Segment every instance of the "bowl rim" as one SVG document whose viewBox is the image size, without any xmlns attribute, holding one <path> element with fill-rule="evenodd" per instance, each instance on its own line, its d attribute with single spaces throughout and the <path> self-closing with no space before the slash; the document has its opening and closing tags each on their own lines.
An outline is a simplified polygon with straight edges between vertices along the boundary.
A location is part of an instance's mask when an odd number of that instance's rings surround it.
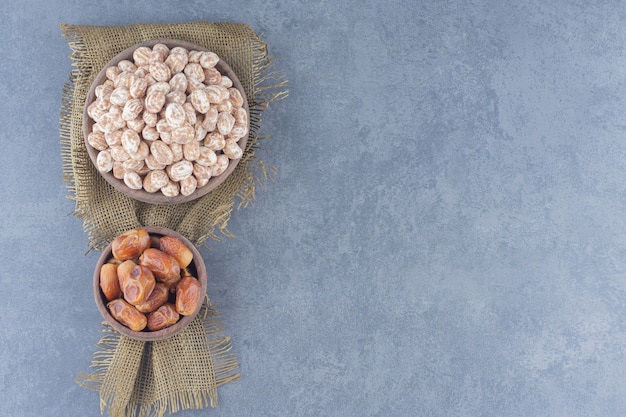
<svg viewBox="0 0 626 417">
<path fill-rule="evenodd" d="M 179 333 L 183 330 L 195 319 L 203 305 L 206 294 L 208 280 L 205 263 L 198 250 L 189 240 L 176 231 L 164 227 L 150 226 L 142 226 L 134 229 L 145 229 L 151 235 L 158 235 L 162 236 L 169 235 L 179 238 L 191 251 L 193 255 L 193 261 L 196 271 L 196 278 L 200 281 L 201 287 L 201 297 L 194 311 L 191 315 L 184 316 L 175 324 L 169 327 L 156 331 L 134 331 L 119 322 L 111 315 L 106 306 L 107 301 L 102 292 L 99 284 L 101 267 L 112 257 L 112 242 L 103 250 L 96 263 L 93 275 L 93 294 L 96 305 L 102 316 L 108 324 L 120 333 L 136 340 L 145 341 L 158 341 L 166 339 Z"/>
<path fill-rule="evenodd" d="M 208 183 L 202 187 L 198 188 L 191 194 L 187 196 L 180 194 L 174 197 L 167 197 L 159 191 L 151 194 L 144 189 L 134 190 L 130 188 L 121 180 L 114 177 L 111 171 L 102 174 L 97 168 L 96 160 L 99 152 L 89 144 L 87 138 L 95 121 L 88 114 L 87 108 L 95 99 L 95 89 L 105 81 L 107 68 L 118 63 L 126 58 L 132 60 L 132 54 L 138 48 L 144 46 L 151 47 L 161 42 L 170 48 L 179 46 L 189 50 L 210 51 L 210 49 L 187 41 L 170 38 L 159 38 L 145 41 L 135 44 L 120 52 L 105 64 L 92 81 L 84 101 L 82 127 L 83 139 L 87 152 L 95 170 L 106 182 L 125 195 L 133 199 L 146 203 L 167 205 L 184 203 L 201 198 L 217 188 L 230 176 L 243 158 L 230 159 L 227 169 L 218 176 L 210 178 Z M 227 75 L 233 81 L 233 86 L 241 93 L 243 100 L 243 105 L 248 115 L 248 133 L 236 143 L 245 151 L 250 133 L 251 120 L 248 100 L 245 90 L 238 77 L 229 64 L 220 58 L 216 66 L 222 75 Z"/>
</svg>

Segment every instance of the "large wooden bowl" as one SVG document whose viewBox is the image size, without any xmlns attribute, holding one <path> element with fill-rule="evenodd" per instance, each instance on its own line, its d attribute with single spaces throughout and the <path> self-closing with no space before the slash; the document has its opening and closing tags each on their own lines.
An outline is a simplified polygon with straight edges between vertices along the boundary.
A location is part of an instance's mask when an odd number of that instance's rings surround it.
<svg viewBox="0 0 626 417">
<path fill-rule="evenodd" d="M 93 292 L 96 305 L 102 316 L 115 330 L 124 335 L 137 340 L 146 341 L 154 341 L 163 340 L 172 336 L 180 332 L 196 317 L 200 310 L 206 293 L 207 283 L 207 274 L 204 262 L 196 247 L 185 237 L 174 231 L 166 228 L 158 227 L 143 227 L 152 236 L 159 237 L 167 235 L 174 236 L 181 240 L 193 252 L 193 260 L 189 267 L 190 273 L 200 281 L 201 287 L 201 294 L 199 302 L 194 311 L 191 315 L 184 316 L 174 325 L 158 331 L 134 331 L 117 321 L 110 313 L 106 306 L 108 301 L 100 288 L 100 269 L 108 260 L 112 258 L 112 244 L 109 244 L 103 251 L 96 264 L 93 277 Z"/>
<path fill-rule="evenodd" d="M 120 61 L 125 60 L 133 61 L 133 51 L 142 46 L 151 47 L 158 43 L 164 44 L 171 49 L 177 46 L 182 47 L 188 50 L 208 51 L 207 48 L 186 41 L 171 39 L 156 39 L 137 44 L 121 52 L 108 62 L 101 70 L 93 81 L 86 97 L 83 115 L 83 130 L 85 145 L 92 162 L 96 166 L 96 159 L 99 151 L 92 147 L 87 140 L 88 134 L 92 132 L 94 121 L 87 113 L 88 106 L 96 99 L 95 92 L 96 87 L 106 82 L 106 68 L 117 65 Z M 207 194 L 222 184 L 235 169 L 240 159 L 230 160 L 227 170 L 218 176 L 211 177 L 208 183 L 201 187 L 197 188 L 195 192 L 187 196 L 180 194 L 174 197 L 167 197 L 159 191 L 155 193 L 150 193 L 143 189 L 135 190 L 130 188 L 121 180 L 115 177 L 112 172 L 105 173 L 98 171 L 103 178 L 116 189 L 126 195 L 138 201 L 155 204 L 174 204 L 192 201 Z M 250 122 L 248 101 L 243 87 L 238 77 L 227 63 L 220 59 L 215 67 L 221 74 L 229 77 L 233 83 L 233 87 L 239 90 L 243 98 L 243 106 L 248 114 L 248 131 Z M 238 141 L 238 145 L 245 150 L 248 139 L 248 134 Z"/>
</svg>

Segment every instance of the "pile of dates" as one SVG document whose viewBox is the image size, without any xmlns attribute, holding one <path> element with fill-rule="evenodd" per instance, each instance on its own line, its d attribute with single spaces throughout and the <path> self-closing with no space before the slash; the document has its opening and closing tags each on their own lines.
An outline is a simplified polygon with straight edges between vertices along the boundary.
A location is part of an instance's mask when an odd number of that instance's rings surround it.
<svg viewBox="0 0 626 417">
<path fill-rule="evenodd" d="M 166 235 L 151 235 L 142 227 L 125 232 L 112 242 L 112 257 L 100 269 L 100 289 L 108 301 L 107 307 L 111 315 L 119 322 L 134 331 L 157 331 L 177 323 L 182 316 L 191 315 L 202 300 L 201 285 L 198 279 L 192 275 L 193 252 L 177 237 Z"/>
</svg>

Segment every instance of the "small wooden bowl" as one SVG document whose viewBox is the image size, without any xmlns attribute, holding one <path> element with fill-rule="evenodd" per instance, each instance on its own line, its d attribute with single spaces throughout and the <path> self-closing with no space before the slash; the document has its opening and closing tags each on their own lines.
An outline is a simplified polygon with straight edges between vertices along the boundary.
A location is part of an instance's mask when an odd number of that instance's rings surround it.
<svg viewBox="0 0 626 417">
<path fill-rule="evenodd" d="M 210 51 L 206 48 L 186 41 L 171 39 L 156 39 L 137 44 L 121 52 L 108 62 L 95 78 L 87 94 L 83 114 L 83 130 L 85 146 L 92 162 L 96 167 L 96 159 L 99 151 L 92 147 L 87 140 L 88 134 L 92 132 L 92 127 L 95 122 L 88 114 L 87 108 L 96 99 L 95 92 L 96 87 L 106 82 L 106 68 L 117 65 L 120 61 L 125 60 L 133 61 L 133 52 L 138 48 L 144 46 L 151 47 L 158 43 L 164 44 L 171 49 L 178 46 L 191 51 Z M 167 197 L 160 192 L 150 193 L 143 189 L 135 190 L 128 187 L 123 180 L 117 179 L 111 172 L 105 173 L 98 171 L 103 178 L 116 189 L 126 195 L 138 201 L 155 204 L 174 204 L 192 201 L 206 195 L 224 182 L 235 169 L 240 159 L 229 160 L 228 168 L 221 175 L 210 178 L 208 183 L 187 196 L 180 194 L 174 197 Z M 248 114 L 248 131 L 250 127 L 250 117 L 248 101 L 243 87 L 237 76 L 229 65 L 221 59 L 215 67 L 221 74 L 229 77 L 233 83 L 233 87 L 239 90 L 243 98 L 243 107 Z M 237 142 L 240 147 L 245 150 L 248 139 L 247 134 Z"/>
<path fill-rule="evenodd" d="M 190 249 L 193 255 L 193 260 L 190 266 L 190 273 L 200 281 L 201 287 L 201 294 L 200 299 L 192 315 L 185 316 L 181 316 L 181 319 L 174 325 L 158 331 L 134 331 L 117 321 L 110 313 L 106 306 L 108 302 L 100 288 L 100 270 L 103 264 L 112 258 L 112 244 L 109 244 L 103 251 L 96 264 L 93 277 L 93 292 L 96 305 L 102 316 L 115 330 L 124 335 L 137 340 L 146 341 L 157 341 L 166 339 L 182 331 L 198 314 L 204 301 L 207 285 L 207 275 L 204 262 L 198 250 L 188 239 L 176 232 L 167 228 L 157 227 L 142 227 L 152 236 L 160 237 L 168 235 L 177 237 Z"/>
</svg>

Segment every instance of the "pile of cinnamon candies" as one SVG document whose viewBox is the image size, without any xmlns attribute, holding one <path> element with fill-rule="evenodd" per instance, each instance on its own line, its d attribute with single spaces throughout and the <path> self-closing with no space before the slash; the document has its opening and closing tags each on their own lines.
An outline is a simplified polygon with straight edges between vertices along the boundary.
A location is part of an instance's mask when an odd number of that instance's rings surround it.
<svg viewBox="0 0 626 417">
<path fill-rule="evenodd" d="M 190 50 L 180 47 L 170 48 L 163 44 L 157 44 L 152 47 L 143 46 L 133 50 L 133 60 L 123 60 L 107 68 L 105 81 L 95 88 L 95 99 L 87 108 L 88 116 L 95 122 L 87 136 L 88 143 L 97 151 L 96 166 L 101 173 L 111 172 L 115 178 L 122 180 L 128 188 L 153 193 L 160 192 L 165 196 L 174 197 L 180 194 L 187 196 L 208 183 L 210 179 L 224 173 L 232 160 L 240 159 L 244 153 L 238 142 L 248 134 L 248 114 L 244 106 L 244 97 L 229 77 L 220 73 L 216 66 L 221 59 L 214 52 Z"/>
<path fill-rule="evenodd" d="M 111 244 L 112 256 L 100 269 L 100 288 L 107 301 L 107 309 L 117 321 L 134 331 L 157 331 L 177 323 L 182 316 L 191 315 L 201 301 L 201 284 L 189 269 L 193 259 L 193 253 L 181 240 L 173 236 L 151 236 L 144 228 L 137 228 L 126 232 L 116 238 Z"/>
</svg>

